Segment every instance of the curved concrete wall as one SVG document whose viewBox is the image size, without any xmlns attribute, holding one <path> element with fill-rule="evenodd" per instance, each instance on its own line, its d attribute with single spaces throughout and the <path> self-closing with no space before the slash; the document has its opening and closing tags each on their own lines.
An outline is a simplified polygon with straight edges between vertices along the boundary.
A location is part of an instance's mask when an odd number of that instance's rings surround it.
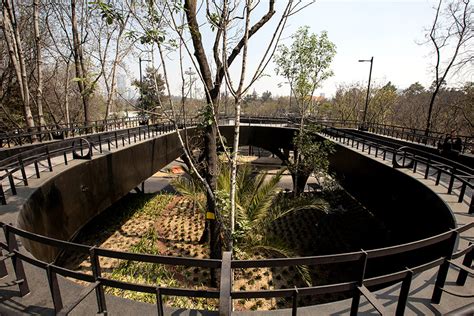
<svg viewBox="0 0 474 316">
<path fill-rule="evenodd" d="M 398 243 L 414 241 L 441 233 L 455 227 L 455 221 L 450 209 L 438 195 L 419 181 L 389 166 L 380 163 L 371 158 L 338 144 L 336 144 L 336 152 L 330 156 L 330 168 L 345 189 L 382 220 L 391 233 L 392 239 Z M 244 126 L 241 131 L 240 144 L 256 146 L 272 151 L 279 149 L 292 149 L 292 140 L 295 130 L 290 128 L 268 127 L 263 126 L 249 127 Z M 230 144 L 233 139 L 233 130 L 231 126 L 220 130 Z"/>
<path fill-rule="evenodd" d="M 72 238 L 88 221 L 114 203 L 147 178 L 182 154 L 178 139 L 175 134 L 169 134 L 121 149 L 116 152 L 95 158 L 68 168 L 44 183 L 34 191 L 23 205 L 18 220 L 18 227 L 39 234 L 65 240 Z M 396 170 L 337 144 L 337 150 L 330 160 L 333 169 L 340 177 L 344 187 L 378 216 L 382 218 L 389 228 L 399 239 L 409 241 L 432 235 L 454 227 L 454 221 L 449 209 L 437 195 L 418 181 Z M 243 126 L 241 132 L 241 145 L 253 145 L 272 151 L 292 148 L 291 140 L 295 129 L 259 126 L 253 127 Z M 24 246 L 37 258 L 47 261 L 53 260 L 57 254 L 57 249 L 23 239 Z M 228 143 L 232 145 L 233 127 L 221 127 L 221 131 Z"/>
<path fill-rule="evenodd" d="M 383 164 L 343 146 L 336 144 L 336 153 L 330 156 L 330 168 L 336 175 L 343 187 L 372 212 L 381 218 L 397 242 L 409 242 L 435 235 L 455 227 L 454 217 L 449 208 L 437 194 L 418 180 L 403 173 L 392 167 Z"/>
<path fill-rule="evenodd" d="M 64 240 L 68 240 L 77 233 L 79 229 L 95 216 L 118 200 L 139 184 L 163 167 L 180 156 L 182 151 L 176 134 L 169 134 L 124 148 L 113 153 L 98 157 L 73 166 L 58 174 L 35 190 L 23 205 L 18 218 L 18 227 L 42 235 Z M 23 243 L 28 250 L 38 258 L 47 261 L 53 260 L 57 254 L 57 249 L 24 239 Z"/>
</svg>

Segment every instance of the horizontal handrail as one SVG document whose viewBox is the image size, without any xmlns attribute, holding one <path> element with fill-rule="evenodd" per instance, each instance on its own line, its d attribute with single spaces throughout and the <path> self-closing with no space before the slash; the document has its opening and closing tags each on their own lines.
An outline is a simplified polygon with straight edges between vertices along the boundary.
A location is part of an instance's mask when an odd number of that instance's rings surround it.
<svg viewBox="0 0 474 316">
<path fill-rule="evenodd" d="M 392 155 L 394 168 L 398 164 L 394 161 L 401 153 L 403 161 L 410 158 L 414 163 L 412 172 L 416 172 L 419 164 L 423 163 L 426 167 L 424 176 L 426 180 L 430 175 L 429 173 L 430 169 L 435 171 L 436 177 L 435 185 L 439 184 L 442 174 L 446 174 L 450 177 L 448 185 L 448 194 L 452 194 L 455 180 L 460 182 L 458 202 L 460 203 L 464 201 L 464 197 L 467 188 L 474 189 L 474 183 L 470 183 L 470 179 L 474 174 L 474 170 L 471 168 L 456 162 L 437 155 L 406 146 L 399 147 L 399 145 L 388 140 L 383 141 L 385 148 L 379 144 L 380 140 L 376 139 L 374 141 L 365 139 L 371 137 L 366 135 L 362 136 L 352 131 L 336 129 L 331 127 L 324 127 L 322 132 L 333 138 L 358 149 L 362 143 L 362 151 L 365 151 L 365 147 L 368 147 L 369 156 L 371 148 L 376 149 L 375 156 L 379 150 L 383 151 L 383 158 L 385 161 L 387 152 Z M 468 213 L 474 213 L 474 196 L 472 195 Z"/>
<path fill-rule="evenodd" d="M 95 250 L 97 255 L 109 258 L 122 259 L 127 260 L 136 261 L 159 264 L 174 265 L 180 265 L 198 267 L 216 268 L 220 268 L 221 260 L 213 259 L 201 259 L 180 257 L 166 256 L 137 253 L 125 252 L 113 250 L 102 248 L 96 248 Z"/>
<path fill-rule="evenodd" d="M 347 253 L 334 255 L 312 256 L 308 257 L 286 258 L 276 258 L 261 260 L 233 260 L 231 266 L 234 270 L 236 268 L 240 268 L 244 269 L 246 268 L 269 267 L 276 267 L 294 265 L 311 265 L 324 264 L 339 263 L 355 261 L 359 260 L 363 256 L 363 252 L 354 252 L 352 253 Z"/>
</svg>

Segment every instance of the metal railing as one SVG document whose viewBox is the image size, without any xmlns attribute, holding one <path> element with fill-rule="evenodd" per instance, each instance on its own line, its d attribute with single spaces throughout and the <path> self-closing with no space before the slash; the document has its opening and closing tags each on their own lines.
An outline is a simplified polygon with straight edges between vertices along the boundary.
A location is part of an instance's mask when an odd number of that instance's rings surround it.
<svg viewBox="0 0 474 316">
<path fill-rule="evenodd" d="M 8 252 L 0 262 L 0 277 L 5 277 L 8 273 L 5 263 L 5 259 L 11 259 L 16 280 L 8 285 L 19 285 L 20 296 L 24 296 L 30 292 L 26 273 L 23 266 L 23 261 L 45 271 L 55 311 L 59 315 L 67 315 L 94 290 L 96 297 L 98 313 L 106 313 L 107 309 L 106 299 L 104 291 L 104 286 L 126 290 L 154 294 L 157 300 L 158 315 L 164 315 L 162 295 L 203 298 L 219 298 L 219 291 L 215 289 L 194 289 L 165 287 L 125 282 L 103 277 L 100 262 L 101 257 L 144 262 L 155 264 L 216 269 L 220 269 L 222 260 L 210 259 L 201 259 L 140 254 L 127 252 L 122 252 L 69 242 L 34 234 L 4 223 L 0 223 L 4 232 L 6 243 L 0 242 L 0 248 Z M 16 237 L 17 236 L 57 248 L 64 251 L 72 251 L 89 256 L 92 270 L 91 274 L 70 270 L 52 263 L 42 261 L 20 251 Z M 90 283 L 81 293 L 74 293 L 74 300 L 66 305 L 63 304 L 61 289 L 58 282 L 58 275 Z"/>
<path fill-rule="evenodd" d="M 0 148 L 5 147 L 10 148 L 14 146 L 20 146 L 28 144 L 39 143 L 52 140 L 59 140 L 71 137 L 81 136 L 100 132 L 137 127 L 141 125 L 146 125 L 142 118 L 135 117 L 131 118 L 112 119 L 93 121 L 86 125 L 74 123 L 39 126 L 27 129 L 15 129 L 12 131 L 5 131 L 0 134 Z"/>
<path fill-rule="evenodd" d="M 39 167 L 42 161 L 47 163 L 47 169 L 53 172 L 52 158 L 62 156 L 67 166 L 69 154 L 73 158 L 90 158 L 94 151 L 102 153 L 105 145 L 110 152 L 112 147 L 116 148 L 131 144 L 144 139 L 156 136 L 163 133 L 172 131 L 174 126 L 170 123 L 160 123 L 160 124 L 140 126 L 124 130 L 95 134 L 80 138 L 78 148 L 76 143 L 77 139 L 69 142 L 65 141 L 55 144 L 46 145 L 21 153 L 0 161 L 0 171 L 4 172 L 0 177 L 0 204 L 7 204 L 5 193 L 8 189 L 13 196 L 17 194 L 15 180 L 20 181 L 24 186 L 28 186 L 28 177 L 24 168 L 29 165 L 34 165 L 36 178 L 40 178 Z M 458 201 L 462 203 L 467 189 L 473 190 L 473 185 L 470 181 L 474 178 L 474 170 L 463 165 L 445 158 L 405 146 L 402 153 L 403 164 L 407 159 L 413 161 L 413 172 L 416 172 L 419 165 L 425 165 L 425 179 L 430 176 L 430 169 L 436 176 L 436 185 L 438 185 L 442 176 L 446 174 L 449 178 L 448 194 L 452 193 L 456 181 L 461 184 L 458 188 L 460 192 Z M 353 147 L 362 146 L 363 152 L 367 146 L 369 152 L 375 148 L 375 157 L 381 151 L 385 160 L 387 152 L 396 157 L 399 152 L 399 145 L 388 140 L 383 141 L 384 145 L 380 145 L 381 140 L 373 139 L 366 135 L 362 137 L 347 131 L 338 130 L 327 126 L 328 122 L 320 123 L 325 129 L 326 135 L 338 139 L 342 139 Z M 242 121 L 250 123 L 270 123 L 294 125 L 295 119 L 279 118 L 247 117 Z M 8 178 L 9 185 L 6 190 L 1 182 Z M 471 198 L 469 213 L 474 212 L 474 206 Z M 88 150 L 89 154 L 83 157 L 84 148 Z M 192 127 L 195 122 L 191 120 L 188 124 Z M 329 126 L 334 126 L 338 122 L 332 122 Z M 81 152 L 80 156 L 76 153 L 77 149 Z M 85 148 L 86 143 L 88 148 Z"/>
<path fill-rule="evenodd" d="M 434 146 L 432 147 L 437 147 L 439 143 L 446 134 L 444 133 L 432 131 L 431 130 L 427 137 L 424 130 L 395 125 L 391 125 L 375 123 L 368 124 L 368 131 L 378 134 L 392 137 L 401 139 L 420 144 Z M 461 153 L 467 153 L 471 152 L 474 148 L 474 136 L 458 135 L 462 142 L 462 146 Z"/>
<path fill-rule="evenodd" d="M 110 150 L 133 144 L 149 138 L 155 137 L 164 133 L 168 133 L 175 130 L 173 124 L 169 123 L 160 123 L 160 124 L 140 126 L 123 130 L 95 134 L 87 135 L 82 137 L 46 145 L 22 152 L 13 156 L 0 161 L 0 172 L 4 172 L 0 176 L 0 204 L 7 204 L 6 195 L 7 189 L 12 196 L 17 194 L 17 183 L 14 181 L 20 181 L 24 186 L 28 186 L 28 181 L 29 177 L 26 171 L 27 166 L 33 165 L 35 170 L 32 176 L 41 177 L 40 166 L 47 164 L 46 169 L 51 172 L 53 171 L 52 159 L 58 157 L 63 157 L 64 164 L 67 165 L 70 160 L 79 158 L 86 159 L 90 159 L 94 153 L 101 153 L 105 150 L 112 151 Z M 5 188 L 1 182 L 8 178 L 8 186 Z M 83 155 L 86 150 L 87 154 Z"/>
<path fill-rule="evenodd" d="M 379 313 L 384 314 L 386 309 L 367 288 L 378 285 L 387 285 L 402 281 L 401 289 L 398 299 L 396 315 L 403 315 L 408 300 L 411 281 L 415 275 L 432 268 L 439 267 L 431 301 L 439 304 L 443 291 L 455 295 L 459 294 L 444 288 L 447 274 L 452 263 L 459 269 L 456 285 L 465 285 L 468 273 L 472 273 L 471 265 L 474 253 L 474 245 L 471 243 L 463 249 L 455 252 L 455 246 L 460 234 L 474 227 L 474 222 L 469 224 L 429 238 L 405 244 L 385 248 L 341 254 L 307 257 L 254 260 L 232 260 L 231 252 L 224 252 L 223 259 L 201 259 L 142 254 L 117 251 L 69 242 L 34 234 L 1 222 L 6 242 L 0 242 L 0 248 L 8 252 L 0 258 L 0 278 L 8 275 L 5 260 L 11 259 L 15 280 L 4 286 L 18 286 L 21 297 L 29 293 L 28 279 L 23 266 L 24 261 L 44 271 L 46 275 L 55 311 L 59 315 L 66 315 L 79 305 L 90 293 L 95 291 L 98 313 L 107 313 L 107 307 L 104 286 L 125 290 L 152 294 L 156 295 L 158 316 L 164 315 L 162 295 L 219 299 L 220 315 L 230 315 L 232 311 L 232 301 L 237 299 L 276 298 L 290 298 L 292 302 L 292 315 L 296 315 L 298 308 L 298 297 L 319 295 L 344 292 L 352 293 L 351 315 L 357 315 L 361 294 L 365 297 Z M 234 291 L 232 287 L 233 281 L 232 270 L 267 267 L 310 266 L 343 263 L 352 263 L 358 267 L 358 277 L 348 282 L 314 286 L 255 291 Z M 219 287 L 214 289 L 173 288 L 156 285 L 130 283 L 107 278 L 102 275 L 100 261 L 101 257 L 166 265 L 220 269 L 221 279 Z M 91 263 L 92 274 L 74 271 L 57 265 L 36 259 L 20 250 L 16 236 L 64 250 L 73 251 L 88 255 Z M 398 271 L 367 278 L 365 274 L 368 263 L 373 259 L 387 257 L 436 245 L 445 245 L 447 250 L 434 260 Z M 61 287 L 58 282 L 58 275 L 90 283 L 79 293 L 74 293 L 74 300 L 66 305 L 63 304 Z M 462 264 L 452 261 L 464 256 Z"/>
<path fill-rule="evenodd" d="M 35 127 L 33 130 L 19 129 L 9 132 L 3 132 L 0 136 L 0 148 L 4 146 L 9 148 L 13 146 L 28 144 L 58 139 L 62 139 L 113 130 L 125 129 L 148 124 L 143 118 L 135 117 L 133 118 L 128 118 L 101 120 L 91 122 L 87 125 L 74 123 L 68 124 L 60 124 Z M 440 141 L 445 135 L 444 133 L 432 131 L 426 136 L 424 130 L 404 126 L 375 123 L 368 123 L 366 127 L 369 132 L 392 137 L 424 145 L 437 147 Z M 242 116 L 241 121 L 247 123 L 269 122 L 280 123 L 299 123 L 300 117 L 248 116 Z M 327 119 L 317 119 L 309 118 L 318 123 L 333 127 L 342 128 L 360 128 L 360 122 L 353 120 L 346 120 L 326 118 Z M 461 153 L 470 153 L 474 148 L 474 136 L 459 135 L 462 142 Z M 163 122 L 163 118 L 157 118 L 161 123 Z"/>
<path fill-rule="evenodd" d="M 458 197 L 458 202 L 462 203 L 465 198 L 467 189 L 473 191 L 474 184 L 469 181 L 474 180 L 474 170 L 468 167 L 440 156 L 435 155 L 406 146 L 400 147 L 396 144 L 387 147 L 388 142 L 384 142 L 386 145 L 382 145 L 375 140 L 369 140 L 366 136 L 361 137 L 350 132 L 328 127 L 322 130 L 322 133 L 331 138 L 357 149 L 361 148 L 362 152 L 366 152 L 370 155 L 372 154 L 376 157 L 380 157 L 384 160 L 391 159 L 394 167 L 401 168 L 411 168 L 414 174 L 420 169 L 420 166 L 424 166 L 424 178 L 434 177 L 436 186 L 440 184 L 442 175 L 448 176 L 448 183 L 447 194 L 453 194 L 455 189 L 459 190 Z M 474 214 L 474 195 L 469 202 L 469 214 Z M 458 187 L 454 187 L 457 182 Z"/>
<path fill-rule="evenodd" d="M 434 147 L 438 147 L 438 144 L 445 135 L 445 133 L 430 131 L 427 137 L 424 130 L 395 125 L 382 124 L 376 123 L 369 123 L 367 126 L 367 130 L 373 133 L 400 139 L 415 143 Z M 310 117 L 306 120 L 326 126 L 338 128 L 345 128 L 356 129 L 360 128 L 360 122 L 353 120 L 344 120 L 327 118 L 325 119 Z M 242 122 L 252 122 L 257 123 L 270 122 L 287 122 L 293 124 L 299 123 L 300 117 L 282 117 L 260 116 L 243 116 L 241 119 Z M 474 148 L 474 136 L 459 135 L 462 142 L 462 146 L 461 153 L 470 153 Z"/>
</svg>

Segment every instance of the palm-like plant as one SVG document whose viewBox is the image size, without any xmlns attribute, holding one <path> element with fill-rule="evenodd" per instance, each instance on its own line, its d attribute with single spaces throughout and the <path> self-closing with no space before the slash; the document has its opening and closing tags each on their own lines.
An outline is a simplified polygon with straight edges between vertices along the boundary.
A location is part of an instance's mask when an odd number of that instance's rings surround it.
<svg viewBox="0 0 474 316">
<path fill-rule="evenodd" d="M 274 203 L 279 190 L 278 185 L 285 169 L 281 169 L 274 175 L 270 175 L 266 172 L 256 172 L 248 165 L 241 165 L 238 170 L 237 179 L 236 202 L 237 209 L 235 230 L 233 236 L 225 234 L 227 238 L 234 238 L 234 250 L 236 254 L 248 256 L 256 252 L 265 252 L 271 255 L 288 257 L 295 254 L 287 244 L 280 237 L 270 233 L 271 225 L 277 220 L 291 213 L 303 210 L 315 209 L 327 214 L 328 206 L 323 202 L 302 205 L 293 203 Z M 190 174 L 188 177 L 180 177 L 173 182 L 173 186 L 184 196 L 192 200 L 199 209 L 205 210 L 205 190 Z M 230 172 L 228 168 L 220 168 L 217 186 L 218 190 L 217 197 L 220 208 L 221 220 L 224 227 L 229 227 L 229 208 L 228 200 L 230 189 Z"/>
<path fill-rule="evenodd" d="M 322 200 L 312 200 L 298 198 L 294 200 L 280 199 L 276 198 L 280 190 L 278 186 L 285 169 L 279 170 L 275 175 L 271 175 L 267 172 L 256 172 L 248 165 L 241 165 L 238 169 L 237 177 L 236 204 L 237 209 L 235 230 L 232 237 L 225 228 L 230 226 L 230 206 L 229 202 L 230 188 L 230 168 L 220 168 L 217 184 L 217 204 L 220 210 L 221 220 L 225 238 L 233 238 L 233 251 L 236 256 L 242 258 L 251 257 L 258 253 L 265 253 L 270 256 L 285 257 L 291 257 L 297 255 L 294 251 L 295 247 L 291 247 L 278 235 L 271 233 L 271 229 L 274 222 L 294 212 L 313 209 L 319 211 L 323 214 L 328 213 L 328 203 Z M 188 174 L 188 177 L 181 177 L 174 180 L 173 185 L 182 195 L 192 200 L 195 206 L 205 211 L 205 191 L 199 181 Z M 311 278 L 307 266 L 296 266 L 297 270 L 305 282 L 310 286 Z"/>
</svg>

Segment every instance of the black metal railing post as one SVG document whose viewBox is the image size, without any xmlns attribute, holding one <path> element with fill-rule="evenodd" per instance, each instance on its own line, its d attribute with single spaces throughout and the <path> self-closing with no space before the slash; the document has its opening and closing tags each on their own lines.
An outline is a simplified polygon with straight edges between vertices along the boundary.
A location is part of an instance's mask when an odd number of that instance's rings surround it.
<svg viewBox="0 0 474 316">
<path fill-rule="evenodd" d="M 425 172 L 424 179 L 428 179 L 429 175 L 429 173 L 431 158 L 430 160 L 429 156 L 426 162 L 426 167 Z"/>
<path fill-rule="evenodd" d="M 448 251 L 444 261 L 440 266 L 438 271 L 434 289 L 431 300 L 431 303 L 435 304 L 439 304 L 441 299 L 442 294 L 444 285 L 446 280 L 450 265 L 449 259 L 450 261 L 454 250 L 459 232 L 454 231 L 450 239 L 449 238 L 450 243 Z"/>
<path fill-rule="evenodd" d="M 62 299 L 59 286 L 56 272 L 52 271 L 51 266 L 51 264 L 47 264 L 46 270 L 48 281 L 50 291 L 54 307 L 55 313 L 59 313 L 62 310 L 63 306 Z"/>
<path fill-rule="evenodd" d="M 411 283 L 413 275 L 413 271 L 408 268 L 406 268 L 407 270 L 407 274 L 403 280 L 402 282 L 398 300 L 396 311 L 396 316 L 403 316 L 405 312 L 406 305 L 408 300 Z"/>
<path fill-rule="evenodd" d="M 438 166 L 437 170 L 437 174 L 435 182 L 435 186 L 439 185 L 442 173 L 442 168 L 439 168 Z"/>
<path fill-rule="evenodd" d="M 21 157 L 18 157 L 18 162 L 20 166 L 20 170 L 22 175 L 22 179 L 25 186 L 28 186 L 28 182 L 24 165 L 23 161 Z"/>
<path fill-rule="evenodd" d="M 90 248 L 90 257 L 92 269 L 93 274 L 95 281 L 99 281 L 99 279 L 101 276 L 100 262 L 95 250 L 95 246 Z M 98 306 L 98 313 L 102 313 L 105 315 L 107 314 L 107 310 L 105 296 L 104 292 L 103 287 L 100 283 L 95 289 L 97 302 Z"/>
<path fill-rule="evenodd" d="M 13 176 L 11 172 L 9 172 L 8 175 L 9 182 L 12 195 L 16 195 L 17 194 L 16 187 L 15 185 Z M 7 170 L 4 171 L 8 172 Z"/>
<path fill-rule="evenodd" d="M 40 178 L 40 174 L 39 170 L 38 161 L 34 161 L 34 165 L 36 176 L 38 179 Z"/>
<path fill-rule="evenodd" d="M 470 251 L 465 254 L 462 264 L 464 266 L 470 268 L 472 264 L 474 257 L 474 249 L 473 247 Z M 461 269 L 458 275 L 456 282 L 457 285 L 461 286 L 465 285 L 466 279 L 467 281 L 468 271 Z M 473 243 L 471 242 L 470 242 L 468 247 L 472 247 Z"/>
<path fill-rule="evenodd" d="M 357 286 L 362 286 L 364 281 L 366 268 L 367 264 L 367 260 L 368 256 L 366 252 L 362 249 L 362 256 L 360 260 L 361 272 L 357 281 Z M 350 315 L 352 316 L 356 316 L 358 312 L 359 305 L 361 293 L 357 287 L 354 290 L 354 292 L 353 297 L 351 305 L 351 310 Z"/>
<path fill-rule="evenodd" d="M 2 260 L 0 262 L 0 278 L 2 278 L 8 275 L 8 273 L 5 262 L 6 261 Z M 0 256 L 3 256 L 3 251 L 1 247 L 0 250 Z"/>
<path fill-rule="evenodd" d="M 52 164 L 50 156 L 49 149 L 48 147 L 45 148 L 47 160 L 48 166 L 49 171 L 51 172 L 53 171 Z"/>
<path fill-rule="evenodd" d="M 219 301 L 219 316 L 230 316 L 232 311 L 232 300 L 231 296 L 232 284 L 232 271 L 231 267 L 232 253 L 233 252 L 227 251 L 223 253 L 221 265 L 220 290 Z"/>
<path fill-rule="evenodd" d="M 12 254 L 11 258 L 13 267 L 18 284 L 21 297 L 25 296 L 30 292 L 24 269 L 22 262 L 15 253 L 18 249 L 18 244 L 16 238 L 14 234 L 10 232 L 8 224 L 3 226 L 5 238 L 7 242 L 8 250 Z"/>
<path fill-rule="evenodd" d="M 297 306 L 298 293 L 298 289 L 295 285 L 295 288 L 292 295 L 292 316 L 297 316 L 297 312 L 298 304 Z"/>
<path fill-rule="evenodd" d="M 162 299 L 161 288 L 158 286 L 156 289 L 157 307 L 158 316 L 164 316 L 163 300 Z"/>
<path fill-rule="evenodd" d="M 103 154 L 102 153 L 102 143 L 101 136 L 99 133 L 98 137 L 99 149 L 99 153 Z"/>
<path fill-rule="evenodd" d="M 3 189 L 3 186 L 0 182 L 0 202 L 2 205 L 6 205 L 7 204 L 6 199 L 5 193 Z"/>
<path fill-rule="evenodd" d="M 450 172 L 451 174 L 448 187 L 448 192 L 446 193 L 450 194 L 452 193 L 455 177 L 456 167 L 453 167 Z"/>
</svg>

